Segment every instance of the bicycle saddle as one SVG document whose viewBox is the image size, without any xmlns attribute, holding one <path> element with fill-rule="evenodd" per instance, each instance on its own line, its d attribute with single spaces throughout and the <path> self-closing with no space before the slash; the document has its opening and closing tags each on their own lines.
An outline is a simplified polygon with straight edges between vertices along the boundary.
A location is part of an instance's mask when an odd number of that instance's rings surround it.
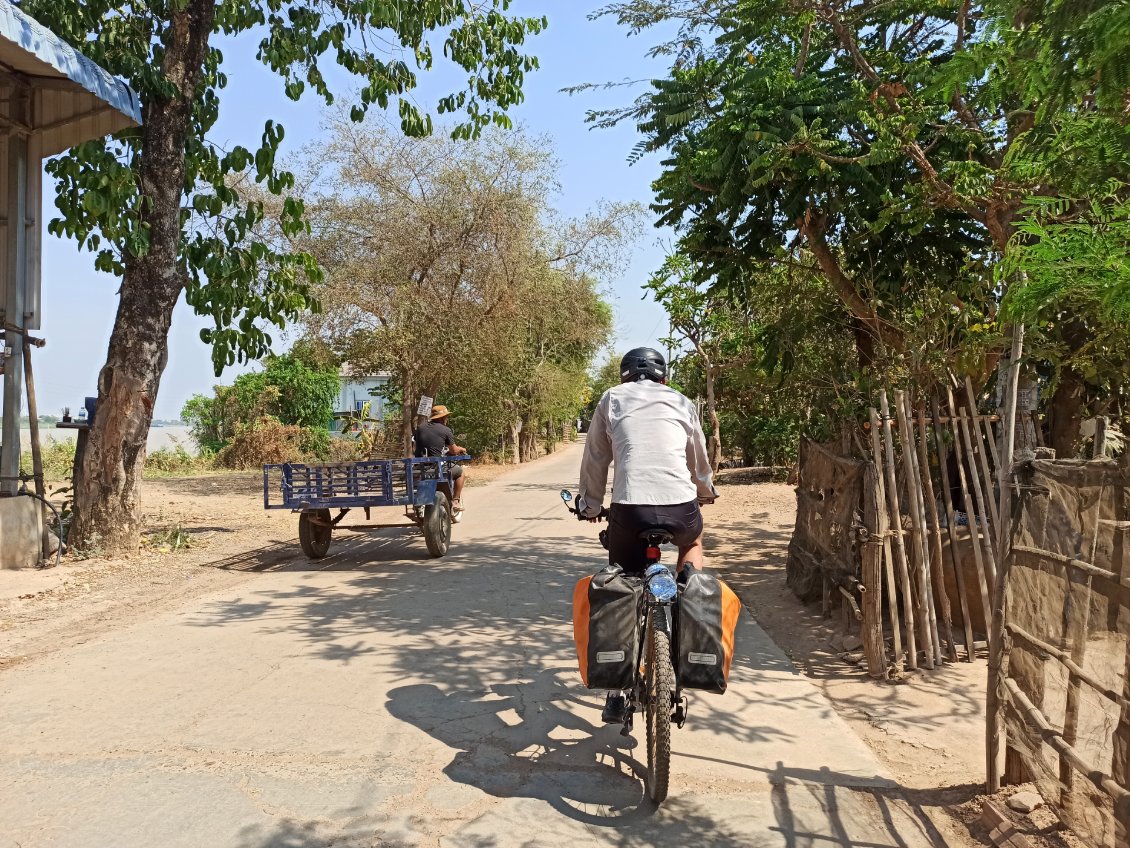
<svg viewBox="0 0 1130 848">
<path fill-rule="evenodd" d="M 648 545 L 657 546 L 671 543 L 672 539 L 671 533 L 663 528 L 656 527 L 646 529 L 640 532 L 638 538 L 648 543 Z"/>
</svg>

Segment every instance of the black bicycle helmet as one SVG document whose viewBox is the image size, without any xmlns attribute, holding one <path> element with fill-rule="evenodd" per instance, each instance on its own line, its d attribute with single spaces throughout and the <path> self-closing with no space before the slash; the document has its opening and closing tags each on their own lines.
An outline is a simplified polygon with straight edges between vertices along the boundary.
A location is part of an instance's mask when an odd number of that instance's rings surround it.
<svg viewBox="0 0 1130 848">
<path fill-rule="evenodd" d="M 622 358 L 620 366 L 621 383 L 633 382 L 645 378 L 661 383 L 667 376 L 667 367 L 664 357 L 656 350 L 644 347 L 640 347 L 630 351 Z"/>
</svg>

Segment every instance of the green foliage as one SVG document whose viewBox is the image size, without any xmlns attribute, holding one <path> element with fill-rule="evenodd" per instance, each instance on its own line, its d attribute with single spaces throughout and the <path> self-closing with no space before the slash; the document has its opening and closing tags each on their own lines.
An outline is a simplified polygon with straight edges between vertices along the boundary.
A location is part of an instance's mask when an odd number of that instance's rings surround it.
<svg viewBox="0 0 1130 848">
<path fill-rule="evenodd" d="M 57 481 L 70 480 L 72 475 L 76 446 L 76 441 L 69 439 L 63 439 L 59 440 L 49 437 L 41 442 L 41 460 L 45 479 Z M 31 450 L 20 453 L 20 471 L 24 474 L 33 474 L 33 464 Z"/>
<path fill-rule="evenodd" d="M 589 114 L 600 127 L 632 120 L 644 138 L 632 156 L 663 150 L 663 171 L 654 184 L 659 221 L 678 230 L 677 252 L 687 264 L 678 277 L 695 285 L 696 296 L 722 298 L 749 316 L 740 344 L 764 353 L 763 369 L 799 389 L 808 407 L 782 413 L 818 436 L 831 418 L 861 419 L 874 385 L 913 381 L 925 387 L 946 382 L 952 370 L 987 381 L 1005 339 L 1001 319 L 1025 317 L 1036 322 L 1029 358 L 1039 373 L 1082 375 L 1095 405 L 1130 377 L 1125 341 L 1126 198 L 1130 196 L 1130 132 L 1126 115 L 1130 3 L 1093 0 L 984 0 L 980 2 L 748 0 L 706 5 L 689 0 L 623 0 L 601 10 L 635 32 L 664 32 L 652 53 L 672 60 L 669 72 L 628 107 Z M 734 412 L 745 389 L 723 374 L 722 420 L 730 441 L 742 438 Z M 813 304 L 787 303 L 798 276 Z M 747 413 L 777 416 L 770 397 Z M 655 289 L 678 310 L 679 292 Z M 840 347 L 846 337 L 855 351 L 852 363 Z M 757 367 L 737 364 L 728 369 L 754 375 Z"/>
<path fill-rule="evenodd" d="M 631 204 L 606 204 L 581 219 L 562 220 L 549 205 L 556 188 L 555 167 L 545 141 L 519 132 L 486 132 L 477 141 L 456 143 L 443 137 L 406 141 L 375 122 L 358 126 L 338 121 L 334 139 L 318 153 L 317 168 L 325 183 L 324 193 L 310 199 L 312 234 L 299 242 L 325 266 L 328 278 L 318 292 L 325 311 L 306 320 L 311 335 L 357 369 L 392 373 L 388 388 L 401 412 L 401 439 L 414 424 L 412 412 L 422 394 L 453 409 L 452 424 L 460 443 L 473 452 L 533 458 L 545 442 L 553 442 L 583 406 L 589 365 L 612 331 L 612 310 L 601 296 L 601 278 L 618 270 L 640 212 Z"/>
<path fill-rule="evenodd" d="M 1012 288 L 1005 304 L 1007 315 L 1014 320 L 1036 320 L 1050 309 L 1061 308 L 1070 301 L 1089 303 L 1091 313 L 1109 322 L 1126 324 L 1130 319 L 1130 201 L 1114 196 L 1105 203 L 1097 202 L 1068 220 L 1063 220 L 1073 204 L 1068 200 L 1052 199 L 1029 204 L 1027 216 L 1021 221 L 1016 239 L 1001 270 L 1002 275 L 1022 277 L 1022 282 Z"/>
<path fill-rule="evenodd" d="M 211 469 L 211 457 L 207 452 L 200 454 L 192 454 L 182 445 L 174 440 L 172 446 L 147 452 L 145 462 L 145 476 L 183 476 L 202 472 Z M 75 440 L 47 438 L 42 444 L 41 452 L 45 481 L 70 481 L 73 472 L 76 444 Z M 31 451 L 21 453 L 21 472 L 31 475 L 33 466 Z"/>
<path fill-rule="evenodd" d="M 524 75 L 537 67 L 536 59 L 523 53 L 525 39 L 546 27 L 546 18 L 506 15 L 510 0 L 471 3 L 467 0 L 347 0 L 326 4 L 275 0 L 218 0 L 212 15 L 209 3 L 148 0 L 123 4 L 114 0 L 25 0 L 21 7 L 115 75 L 124 78 L 139 95 L 147 126 L 78 146 L 47 163 L 48 174 L 55 179 L 58 217 L 49 223 L 50 232 L 72 238 L 95 255 L 97 268 L 119 275 L 148 252 L 151 234 L 143 214 L 147 204 L 139 178 L 144 157 L 168 155 L 145 147 L 148 128 L 174 122 L 174 136 L 183 129 L 185 171 L 179 252 L 166 270 L 184 272 L 188 304 L 215 323 L 200 335 L 211 346 L 217 376 L 225 366 L 265 356 L 273 340 L 262 324 L 282 327 L 318 304 L 311 289 L 322 277 L 313 257 L 299 250 L 278 250 L 272 233 L 289 238 L 306 231 L 305 206 L 295 193 L 294 175 L 276 165 L 284 128 L 268 119 L 258 142 L 221 147 L 211 140 L 228 80 L 219 46 L 208 46 L 190 111 L 181 111 L 175 83 L 164 75 L 162 62 L 171 41 L 189 27 L 205 27 L 204 37 L 222 35 L 236 50 L 257 40 L 256 58 L 279 77 L 286 96 L 295 101 L 308 91 L 327 104 L 335 102 L 327 64 L 342 67 L 359 87 L 349 111 L 359 121 L 371 107 L 396 110 L 403 133 L 418 137 L 432 131 L 432 117 L 420 112 L 413 97 L 419 74 L 433 69 L 437 52 L 465 79 L 465 84 L 439 100 L 439 113 L 462 116 L 451 132 L 469 139 L 489 125 L 510 126 L 507 110 L 520 101 Z M 248 200 L 239 187 L 252 182 L 280 201 L 270 206 L 260 198 Z"/>
<path fill-rule="evenodd" d="M 591 374 L 585 394 L 587 398 L 582 411 L 582 416 L 585 421 L 591 421 L 597 404 L 605 392 L 621 383 L 619 368 L 621 355 L 612 350 L 606 360 L 596 371 Z"/>
<path fill-rule="evenodd" d="M 316 370 L 291 355 L 269 356 L 265 361 L 263 370 L 238 376 L 231 386 L 216 386 L 212 397 L 198 394 L 188 399 L 180 415 L 189 428 L 193 438 L 202 449 L 218 453 L 231 441 L 240 425 L 251 423 L 269 415 L 285 425 L 294 425 L 314 431 L 327 431 L 333 412 L 333 404 L 339 390 L 338 370 Z M 325 442 L 319 442 L 320 450 L 309 449 L 310 453 L 325 453 Z M 311 434 L 310 439 L 321 439 Z"/>
<path fill-rule="evenodd" d="M 145 463 L 145 472 L 147 477 L 168 476 L 185 476 L 209 471 L 212 467 L 212 455 L 208 453 L 192 454 L 179 442 L 174 441 L 171 446 L 147 452 Z"/>
</svg>

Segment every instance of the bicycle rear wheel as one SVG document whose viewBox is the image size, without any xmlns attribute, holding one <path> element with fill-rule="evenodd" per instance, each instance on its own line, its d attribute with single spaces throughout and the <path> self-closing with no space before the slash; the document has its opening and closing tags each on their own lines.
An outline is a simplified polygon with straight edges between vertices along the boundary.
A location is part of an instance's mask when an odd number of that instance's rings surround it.
<svg viewBox="0 0 1130 848">
<path fill-rule="evenodd" d="M 645 689 L 645 707 L 647 755 L 647 796 L 656 804 L 661 803 L 668 795 L 671 745 L 671 715 L 675 685 L 671 657 L 669 637 L 662 627 L 656 625 L 656 612 L 649 616 L 647 630 Z"/>
</svg>

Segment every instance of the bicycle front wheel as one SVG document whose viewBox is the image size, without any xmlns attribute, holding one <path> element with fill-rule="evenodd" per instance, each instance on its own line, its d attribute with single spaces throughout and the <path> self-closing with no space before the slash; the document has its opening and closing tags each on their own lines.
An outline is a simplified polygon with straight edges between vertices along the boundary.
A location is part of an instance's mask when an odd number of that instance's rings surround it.
<svg viewBox="0 0 1130 848">
<path fill-rule="evenodd" d="M 675 685 L 668 634 L 657 623 L 654 613 L 648 619 L 645 684 L 646 698 L 647 784 L 648 797 L 656 804 L 662 803 L 668 793 L 671 746 L 671 718 Z"/>
</svg>

